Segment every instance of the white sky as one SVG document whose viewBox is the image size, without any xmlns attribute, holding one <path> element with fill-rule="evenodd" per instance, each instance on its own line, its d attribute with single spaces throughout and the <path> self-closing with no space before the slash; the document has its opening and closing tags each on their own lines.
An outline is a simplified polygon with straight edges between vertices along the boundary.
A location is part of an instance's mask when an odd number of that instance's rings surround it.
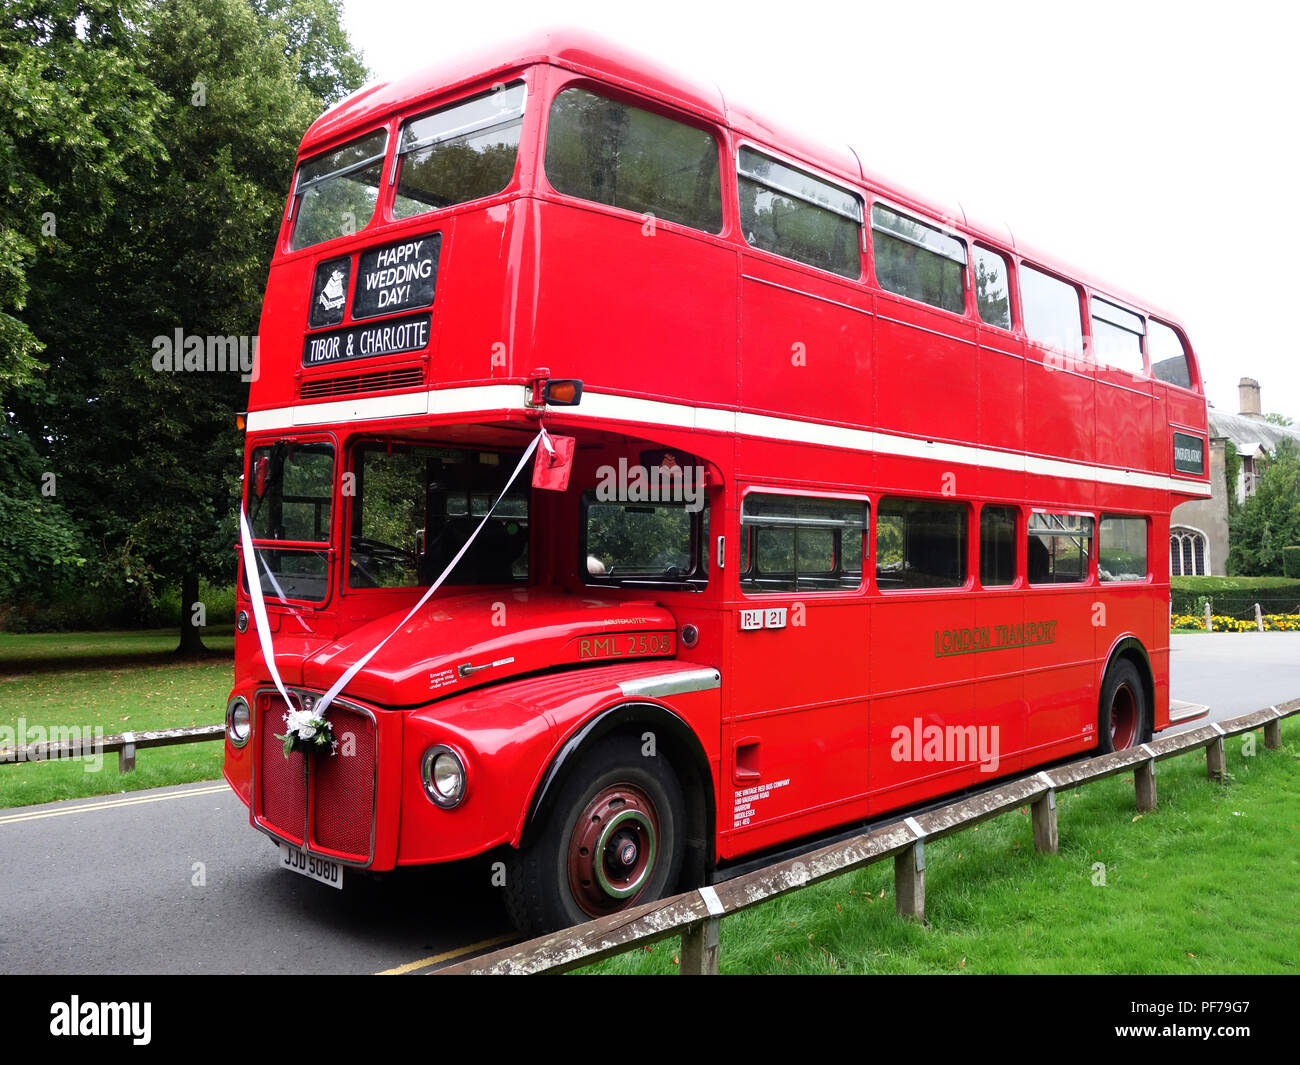
<svg viewBox="0 0 1300 1065">
<path fill-rule="evenodd" d="M 1263 410 L 1287 413 L 1300 425 L 1300 345 L 1284 323 L 1297 308 L 1294 252 L 1300 245 L 1295 164 L 1300 156 L 1300 6 L 1280 2 L 1219 4 L 1092 0 L 1088 4 L 932 2 L 756 2 L 732 6 L 664 0 L 624 7 L 615 0 L 497 0 L 437 4 L 424 0 L 344 0 L 345 25 L 377 79 L 393 77 L 545 27 L 574 26 L 608 37 L 699 82 L 717 82 L 729 100 L 829 144 L 853 143 L 869 169 L 949 204 L 959 202 L 974 219 L 1008 224 L 1017 237 L 1168 309 L 1184 321 L 1201 361 L 1210 400 L 1220 411 L 1237 412 L 1237 380 L 1250 375 L 1261 382 Z"/>
</svg>

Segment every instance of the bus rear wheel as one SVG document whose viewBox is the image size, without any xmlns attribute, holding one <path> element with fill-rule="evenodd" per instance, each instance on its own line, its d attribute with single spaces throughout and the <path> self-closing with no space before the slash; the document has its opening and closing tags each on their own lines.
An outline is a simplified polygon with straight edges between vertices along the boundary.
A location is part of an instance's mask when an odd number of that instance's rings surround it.
<svg viewBox="0 0 1300 1065">
<path fill-rule="evenodd" d="M 537 935 L 601 917 L 665 896 L 677 884 L 684 853 L 685 806 L 677 776 L 663 756 L 643 756 L 639 742 L 631 736 L 612 738 L 591 749 L 569 773 L 548 820 L 531 843 L 516 851 L 507 874 L 505 900 L 511 919 L 522 934 Z"/>
<path fill-rule="evenodd" d="M 1100 701 L 1099 728 L 1099 753 L 1108 753 L 1127 749 L 1143 741 L 1146 734 L 1148 716 L 1144 689 L 1139 672 L 1130 660 L 1122 659 L 1111 666 L 1107 673 Z"/>
</svg>

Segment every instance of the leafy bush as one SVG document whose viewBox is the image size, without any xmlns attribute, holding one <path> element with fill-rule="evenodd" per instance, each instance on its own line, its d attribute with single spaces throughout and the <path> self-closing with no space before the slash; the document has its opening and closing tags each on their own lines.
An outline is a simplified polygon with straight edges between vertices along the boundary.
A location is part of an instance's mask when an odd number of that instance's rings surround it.
<svg viewBox="0 0 1300 1065">
<path fill-rule="evenodd" d="M 1300 580 L 1262 577 L 1173 577 L 1171 581 L 1171 605 L 1173 614 L 1203 616 L 1206 599 L 1210 600 L 1215 613 L 1253 619 L 1255 602 L 1267 613 L 1290 613 L 1300 610 Z"/>
<path fill-rule="evenodd" d="M 1288 578 L 1300 579 L 1300 546 L 1288 546 L 1282 550 L 1284 575 Z"/>
</svg>

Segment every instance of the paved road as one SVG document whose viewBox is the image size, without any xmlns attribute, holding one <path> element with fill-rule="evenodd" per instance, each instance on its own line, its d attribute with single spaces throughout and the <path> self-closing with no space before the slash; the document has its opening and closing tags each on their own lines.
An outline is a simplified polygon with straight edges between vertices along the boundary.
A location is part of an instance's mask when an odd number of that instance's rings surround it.
<svg viewBox="0 0 1300 1065">
<path fill-rule="evenodd" d="M 466 945 L 505 940 L 510 929 L 486 867 L 411 870 L 383 880 L 362 879 L 341 892 L 279 869 L 277 849 L 247 824 L 247 811 L 223 782 L 214 782 L 0 811 L 0 891 L 4 911 L 0 926 L 0 973 L 98 974 L 103 973 L 370 973 L 402 968 L 417 972 L 435 965 L 442 954 L 464 955 Z"/>
<path fill-rule="evenodd" d="M 278 854 L 266 838 L 248 827 L 246 810 L 223 783 L 216 782 L 0 811 L 0 973 L 361 973 L 397 970 L 420 972 L 509 938 L 509 928 L 485 864 L 452 870 L 409 870 L 379 881 L 359 878 L 342 893 L 278 869 Z M 1211 704 L 1217 718 L 1231 717 L 1300 695 L 1300 634 L 1184 634 L 1172 638 L 1172 690 L 1175 698 Z"/>
<path fill-rule="evenodd" d="M 1173 698 L 1209 705 L 1212 710 L 1211 719 L 1218 720 L 1239 716 L 1270 705 L 1300 697 L 1300 633 L 1249 633 L 1175 634 L 1171 640 L 1171 692 Z M 1187 724 L 1188 729 L 1203 724 L 1203 720 Z M 1183 730 L 1177 726 L 1168 733 Z"/>
</svg>

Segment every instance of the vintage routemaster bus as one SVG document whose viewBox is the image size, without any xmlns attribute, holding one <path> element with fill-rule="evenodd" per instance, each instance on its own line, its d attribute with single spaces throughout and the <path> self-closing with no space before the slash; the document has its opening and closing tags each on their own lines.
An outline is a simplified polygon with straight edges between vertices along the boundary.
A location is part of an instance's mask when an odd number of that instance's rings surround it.
<svg viewBox="0 0 1300 1065">
<path fill-rule="evenodd" d="M 1198 362 L 1178 318 L 872 173 L 852 148 L 822 148 L 740 109 L 722 95 L 578 33 L 551 33 L 498 55 L 363 90 L 326 112 L 306 133 L 271 268 L 248 412 L 236 677 L 227 713 L 225 776 L 291 869 L 336 885 L 356 872 L 497 855 L 510 915 L 527 932 L 583 921 L 715 878 L 769 853 L 1057 759 L 1132 745 L 1170 725 L 1167 530 L 1173 505 L 1208 493 L 1206 406 Z"/>
</svg>

